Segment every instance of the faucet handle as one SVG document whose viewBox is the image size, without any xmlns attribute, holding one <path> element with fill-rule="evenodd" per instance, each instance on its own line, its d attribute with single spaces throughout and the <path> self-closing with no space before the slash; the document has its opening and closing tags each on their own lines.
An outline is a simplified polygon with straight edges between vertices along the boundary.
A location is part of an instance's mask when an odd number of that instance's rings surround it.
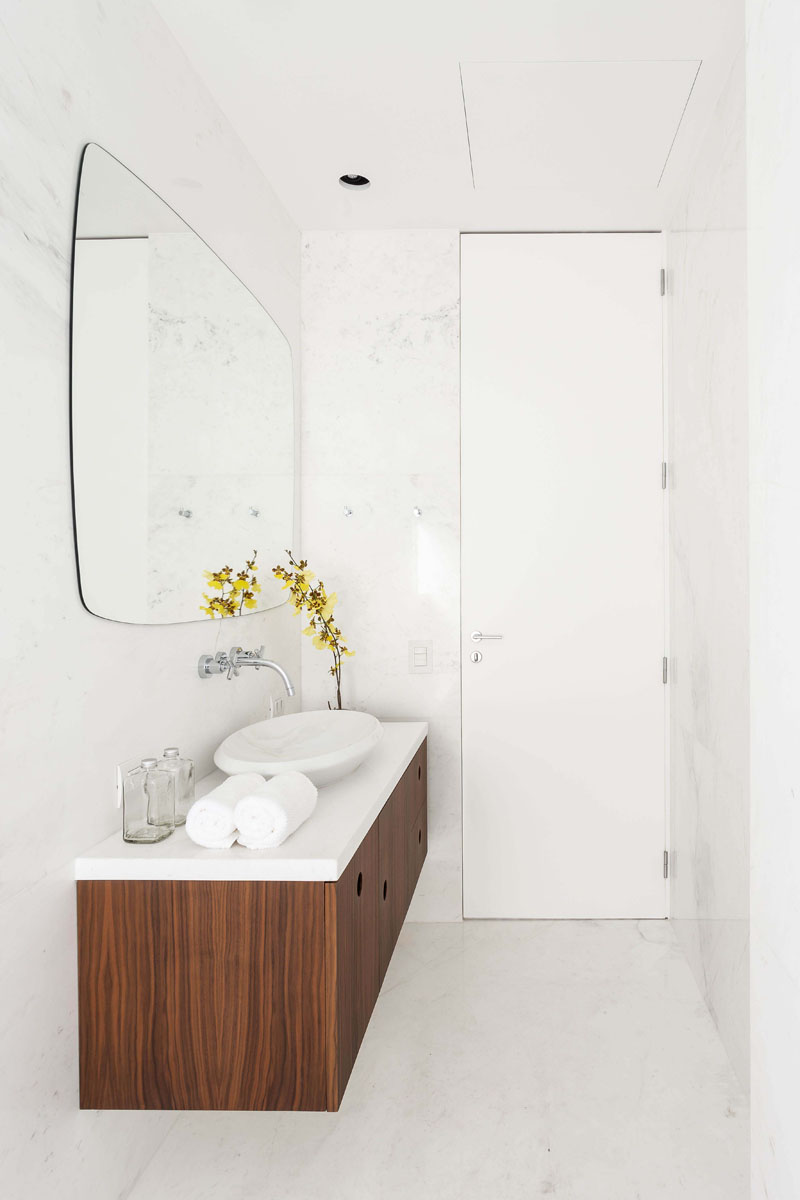
<svg viewBox="0 0 800 1200">
<path fill-rule="evenodd" d="M 258 662 L 263 658 L 264 650 L 264 645 L 256 649 L 245 652 L 245 657 L 254 664 L 255 670 L 259 670 Z"/>
<path fill-rule="evenodd" d="M 198 662 L 198 673 L 201 678 L 205 679 L 210 677 L 215 674 L 223 674 L 227 667 L 227 660 L 225 660 L 224 652 L 218 652 L 216 656 L 208 654 L 201 655 Z"/>
<path fill-rule="evenodd" d="M 238 677 L 240 673 L 239 659 L 242 649 L 240 646 L 233 646 L 229 652 L 228 661 L 228 672 L 227 677 L 229 680 L 234 676 Z"/>
</svg>

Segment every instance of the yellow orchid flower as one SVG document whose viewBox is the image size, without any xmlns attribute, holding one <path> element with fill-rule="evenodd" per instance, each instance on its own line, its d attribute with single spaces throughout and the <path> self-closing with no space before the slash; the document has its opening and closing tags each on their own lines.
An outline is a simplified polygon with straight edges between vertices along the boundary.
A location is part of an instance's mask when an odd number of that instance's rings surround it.
<svg viewBox="0 0 800 1200">
<path fill-rule="evenodd" d="M 310 638 L 315 649 L 329 649 L 333 656 L 333 664 L 328 671 L 336 682 L 336 708 L 342 709 L 341 682 L 341 668 L 344 657 L 353 657 L 355 653 L 344 646 L 342 632 L 334 620 L 334 610 L 339 598 L 335 591 L 328 595 L 322 580 L 312 586 L 312 581 L 317 578 L 305 559 L 296 559 L 291 550 L 286 550 L 290 564 L 288 568 L 278 564 L 272 568 L 273 577 L 283 581 L 283 590 L 289 590 L 289 598 L 295 615 L 306 612 L 310 621 L 302 631 L 304 635 Z"/>
<path fill-rule="evenodd" d="M 251 610 L 257 607 L 255 592 L 260 590 L 255 573 L 258 550 L 254 550 L 251 558 L 247 559 L 245 568 L 234 575 L 233 569 L 227 565 L 215 572 L 204 570 L 202 574 L 209 589 L 221 593 L 213 598 L 203 592 L 204 605 L 200 606 L 201 611 L 213 619 L 218 616 L 221 618 L 241 616 L 245 608 Z"/>
</svg>

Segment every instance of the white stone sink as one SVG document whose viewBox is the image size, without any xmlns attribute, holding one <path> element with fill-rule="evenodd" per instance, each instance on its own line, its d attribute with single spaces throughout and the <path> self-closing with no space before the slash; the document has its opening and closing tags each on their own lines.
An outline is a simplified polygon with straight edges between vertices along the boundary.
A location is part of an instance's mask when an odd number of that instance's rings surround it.
<svg viewBox="0 0 800 1200">
<path fill-rule="evenodd" d="M 214 760 L 217 767 L 228 774 L 256 772 L 269 777 L 288 771 L 302 772 L 319 788 L 349 775 L 368 756 L 381 739 L 384 730 L 376 718 L 364 712 L 320 710 L 287 715 L 252 724 L 229 735 L 215 751 Z"/>
</svg>

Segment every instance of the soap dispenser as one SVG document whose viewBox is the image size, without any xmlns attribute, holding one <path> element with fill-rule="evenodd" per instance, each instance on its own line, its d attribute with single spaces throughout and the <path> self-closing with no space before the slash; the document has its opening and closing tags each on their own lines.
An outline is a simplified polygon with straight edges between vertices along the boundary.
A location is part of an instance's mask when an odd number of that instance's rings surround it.
<svg viewBox="0 0 800 1200">
<path fill-rule="evenodd" d="M 194 765 L 191 759 L 181 758 L 178 747 L 169 747 L 164 750 L 162 759 L 158 763 L 159 768 L 172 773 L 175 780 L 175 826 L 185 824 L 187 814 L 193 803 L 195 795 L 194 774 Z"/>
<path fill-rule="evenodd" d="M 123 820 L 123 838 L 126 842 L 139 843 L 156 843 L 168 837 L 174 831 L 175 777 L 169 772 L 159 769 L 156 758 L 144 758 L 139 765 L 124 776 L 122 792 Z"/>
</svg>

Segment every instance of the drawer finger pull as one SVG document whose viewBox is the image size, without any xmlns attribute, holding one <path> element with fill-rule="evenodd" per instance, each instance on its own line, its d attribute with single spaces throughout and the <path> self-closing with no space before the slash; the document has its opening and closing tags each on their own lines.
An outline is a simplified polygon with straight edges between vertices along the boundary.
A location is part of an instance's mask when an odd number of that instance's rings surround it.
<svg viewBox="0 0 800 1200">
<path fill-rule="evenodd" d="M 359 872 L 357 879 L 356 889 L 358 897 L 362 894 L 363 884 L 363 873 Z"/>
<path fill-rule="evenodd" d="M 422 831 L 421 827 L 418 831 L 418 843 L 421 844 L 422 836 Z"/>
<path fill-rule="evenodd" d="M 388 888 L 388 880 L 385 879 L 383 883 L 383 896 L 384 902 L 387 898 Z"/>
</svg>

